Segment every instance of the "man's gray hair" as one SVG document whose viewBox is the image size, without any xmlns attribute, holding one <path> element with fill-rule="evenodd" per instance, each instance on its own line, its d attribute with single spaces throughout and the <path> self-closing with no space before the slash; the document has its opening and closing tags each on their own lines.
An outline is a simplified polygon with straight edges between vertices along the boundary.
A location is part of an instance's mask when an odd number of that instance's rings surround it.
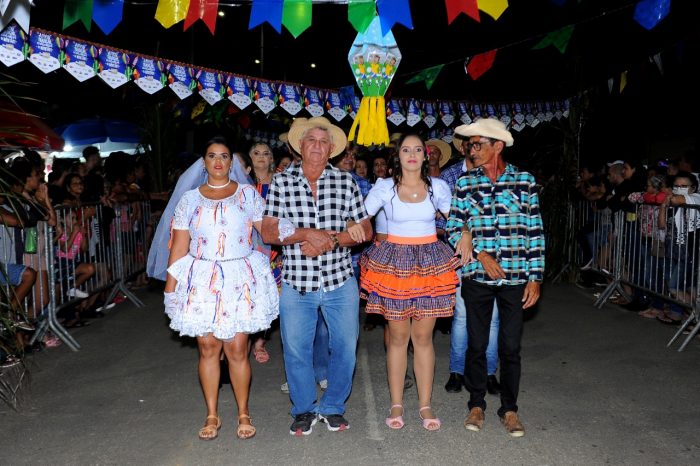
<svg viewBox="0 0 700 466">
<path fill-rule="evenodd" d="M 330 140 L 331 144 L 334 144 L 333 135 L 329 128 L 325 126 L 319 125 L 315 125 L 317 126 L 312 126 L 306 129 L 302 134 L 300 138 L 300 140 L 302 140 L 306 137 L 307 133 L 311 130 L 318 129 L 326 132 Z"/>
</svg>

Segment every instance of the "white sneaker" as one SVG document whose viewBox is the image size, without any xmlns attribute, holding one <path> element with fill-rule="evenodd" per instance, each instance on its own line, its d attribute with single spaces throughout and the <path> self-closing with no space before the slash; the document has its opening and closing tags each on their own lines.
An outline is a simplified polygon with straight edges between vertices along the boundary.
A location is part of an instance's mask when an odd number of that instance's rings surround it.
<svg viewBox="0 0 700 466">
<path fill-rule="evenodd" d="M 319 380 L 318 384 L 322 390 L 326 390 L 328 385 L 328 383 L 327 379 L 324 379 L 320 381 Z"/>
<path fill-rule="evenodd" d="M 94 311 L 99 312 L 100 312 L 111 309 L 117 305 L 113 302 L 99 307 Z"/>
<path fill-rule="evenodd" d="M 72 288 L 67 292 L 68 297 L 82 298 L 86 298 L 89 297 L 89 294 L 83 291 L 76 288 Z"/>
<path fill-rule="evenodd" d="M 286 381 L 285 383 L 281 385 L 280 390 L 284 393 L 288 394 L 289 393 L 289 389 L 288 384 Z"/>
</svg>

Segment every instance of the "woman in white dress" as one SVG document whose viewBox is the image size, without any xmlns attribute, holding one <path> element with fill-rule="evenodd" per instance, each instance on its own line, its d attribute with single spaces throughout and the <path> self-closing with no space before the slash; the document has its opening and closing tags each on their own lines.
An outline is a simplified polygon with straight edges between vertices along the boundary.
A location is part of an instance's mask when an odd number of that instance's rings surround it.
<svg viewBox="0 0 700 466">
<path fill-rule="evenodd" d="M 257 430 L 252 426 L 248 408 L 248 402 L 251 372 L 248 356 L 248 335 L 269 328 L 271 323 L 278 315 L 278 293 L 267 256 L 254 248 L 252 236 L 254 228 L 259 230 L 265 203 L 254 186 L 233 181 L 229 176 L 233 161 L 231 151 L 223 138 L 213 138 L 207 145 L 203 160 L 207 176 L 205 184 L 184 193 L 175 208 L 171 226 L 171 241 L 165 290 L 165 311 L 171 320 L 170 327 L 183 335 L 196 337 L 199 351 L 199 376 L 207 408 L 207 416 L 204 427 L 199 431 L 199 438 L 205 440 L 215 439 L 222 424 L 217 412 L 220 371 L 220 358 L 222 350 L 227 357 L 230 376 L 238 408 L 238 423 L 237 436 L 242 439 L 252 438 Z"/>
</svg>

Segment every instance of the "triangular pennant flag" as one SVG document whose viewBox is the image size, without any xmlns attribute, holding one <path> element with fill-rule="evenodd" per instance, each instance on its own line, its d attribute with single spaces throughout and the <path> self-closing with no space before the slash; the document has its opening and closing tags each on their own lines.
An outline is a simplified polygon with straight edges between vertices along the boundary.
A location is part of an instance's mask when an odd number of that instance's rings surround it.
<svg viewBox="0 0 700 466">
<path fill-rule="evenodd" d="M 569 25 L 557 31 L 553 32 L 552 45 L 558 49 L 561 54 L 564 54 L 566 50 L 574 29 L 574 25 Z"/>
<path fill-rule="evenodd" d="M 359 33 L 364 33 L 371 22 L 376 15 L 376 9 L 375 0 L 348 0 L 348 19 L 355 30 Z"/>
<path fill-rule="evenodd" d="M 650 58 L 651 61 L 655 63 L 659 71 L 662 76 L 664 75 L 664 69 L 662 59 L 660 53 L 657 53 Z"/>
<path fill-rule="evenodd" d="M 155 15 L 155 19 L 166 29 L 171 27 L 175 24 L 185 19 L 186 18 L 189 7 L 190 0 L 159 0 Z"/>
<path fill-rule="evenodd" d="M 5 13 L 10 3 L 10 0 L 0 0 L 0 16 L 3 16 Z"/>
<path fill-rule="evenodd" d="M 452 23 L 460 13 L 464 13 L 476 21 L 480 23 L 480 15 L 477 0 L 445 0 L 447 12 L 448 24 Z"/>
<path fill-rule="evenodd" d="M 94 4 L 92 17 L 94 21 L 104 34 L 110 34 L 121 21 L 123 12 L 124 0 L 94 0 Z"/>
<path fill-rule="evenodd" d="M 408 0 L 377 0 L 377 4 L 381 25 L 382 33 L 385 35 L 390 32 L 394 24 L 398 23 L 402 24 L 409 29 L 413 29 L 412 19 Z"/>
<path fill-rule="evenodd" d="M 467 74 L 474 80 L 478 79 L 482 75 L 492 67 L 498 50 L 496 49 L 476 55 L 469 60 L 466 66 Z"/>
<path fill-rule="evenodd" d="M 282 19 L 282 23 L 292 35 L 295 39 L 308 28 L 311 26 L 312 18 L 312 0 L 284 0 Z"/>
<path fill-rule="evenodd" d="M 563 54 L 566 50 L 574 29 L 574 25 L 569 25 L 558 30 L 550 32 L 535 45 L 531 49 L 541 49 L 551 45 L 555 47 Z"/>
<path fill-rule="evenodd" d="M 422 70 L 409 80 L 405 83 L 410 84 L 424 81 L 428 90 L 431 88 L 440 72 L 444 66 L 444 63 L 439 65 Z"/>
<path fill-rule="evenodd" d="M 627 84 L 627 71 L 625 71 L 621 73 L 620 78 L 619 92 L 622 93 Z"/>
<path fill-rule="evenodd" d="M 478 0 L 478 8 L 498 21 L 499 18 L 508 7 L 508 0 Z"/>
<path fill-rule="evenodd" d="M 6 8 L 4 12 L 0 17 L 0 31 L 4 30 L 10 23 L 14 19 L 23 31 L 27 34 L 29 34 L 30 11 L 31 4 L 31 0 L 11 0 L 8 5 L 5 5 Z"/>
<path fill-rule="evenodd" d="M 71 1 L 67 1 L 64 6 L 63 25 L 64 30 L 77 21 L 81 21 L 89 32 L 91 29 L 93 6 L 93 0 L 73 0 Z"/>
<path fill-rule="evenodd" d="M 206 24 L 212 35 L 215 35 L 216 18 L 218 13 L 218 6 L 219 0 L 191 0 L 190 3 L 188 12 L 184 23 L 183 30 L 187 30 L 193 23 L 200 19 Z"/>
<path fill-rule="evenodd" d="M 648 30 L 652 29 L 662 20 L 667 16 L 670 11 L 670 0 L 640 0 L 635 7 L 634 18 L 638 23 Z"/>
<path fill-rule="evenodd" d="M 281 33 L 281 29 L 283 9 L 283 0 L 253 0 L 253 2 L 249 22 L 249 30 L 267 21 L 278 33 Z"/>
<path fill-rule="evenodd" d="M 614 77 L 613 79 L 612 77 L 608 79 L 608 88 L 610 95 L 612 92 L 612 91 L 614 83 Z"/>
</svg>

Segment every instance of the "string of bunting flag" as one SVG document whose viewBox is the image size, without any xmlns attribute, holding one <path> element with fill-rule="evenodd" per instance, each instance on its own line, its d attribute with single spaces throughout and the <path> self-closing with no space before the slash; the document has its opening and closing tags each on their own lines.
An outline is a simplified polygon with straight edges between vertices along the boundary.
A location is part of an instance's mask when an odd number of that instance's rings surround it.
<svg viewBox="0 0 700 466">
<path fill-rule="evenodd" d="M 295 83 L 265 80 L 134 53 L 32 27 L 27 35 L 18 24 L 13 22 L 0 32 L 0 62 L 9 67 L 26 60 L 46 74 L 62 68 L 81 83 L 97 76 L 110 87 L 114 89 L 131 82 L 150 95 L 168 87 L 180 99 L 185 99 L 197 92 L 210 106 L 227 99 L 242 111 L 252 105 L 267 114 L 279 106 L 293 116 L 304 110 L 312 116 L 320 116 L 326 113 L 339 122 L 349 115 L 353 120 L 360 107 L 361 97 L 356 94 L 354 85 L 336 89 L 322 89 Z M 511 125 L 515 131 L 567 116 L 570 104 L 569 100 L 499 103 L 479 103 L 463 101 L 429 100 L 409 98 L 391 98 L 386 101 L 386 120 L 397 126 L 405 123 L 412 127 L 422 122 L 431 130 L 442 126 L 449 127 L 455 122 L 468 123 L 479 117 L 496 117 Z"/>
</svg>

